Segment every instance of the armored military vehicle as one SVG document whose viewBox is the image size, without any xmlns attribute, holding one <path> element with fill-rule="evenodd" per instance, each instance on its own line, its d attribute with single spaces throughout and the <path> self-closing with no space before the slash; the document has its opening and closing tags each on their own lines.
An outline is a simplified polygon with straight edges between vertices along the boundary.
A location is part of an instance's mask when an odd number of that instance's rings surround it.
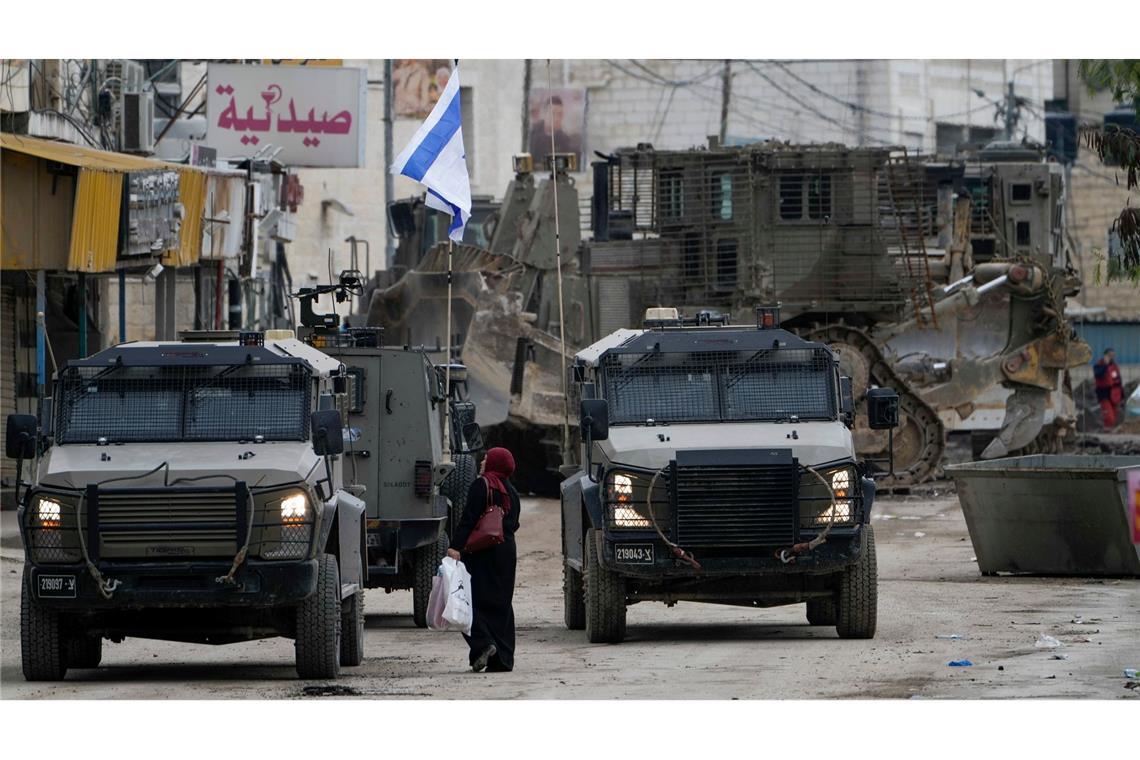
<svg viewBox="0 0 1140 760">
<path fill-rule="evenodd" d="M 347 383 L 341 409 L 345 423 L 345 487 L 366 502 L 366 588 L 412 589 L 413 621 L 422 628 L 427 625 L 427 604 L 432 582 L 466 502 L 467 492 L 476 475 L 475 453 L 482 447 L 480 428 L 475 421 L 475 405 L 465 397 L 466 367 L 435 365 L 424 347 L 384 345 L 381 328 L 345 328 L 338 313 L 316 313 L 314 301 L 326 293 L 343 303 L 363 286 L 361 274 L 343 271 L 336 285 L 300 289 L 300 338 L 342 364 Z"/>
<path fill-rule="evenodd" d="M 59 680 L 71 669 L 95 668 L 100 663 L 104 638 L 118 643 L 128 636 L 216 644 L 275 636 L 294 638 L 297 673 L 303 678 L 330 678 L 363 660 L 364 503 L 343 488 L 342 419 L 336 407 L 346 379 L 342 363 L 282 331 L 198 336 L 179 342 L 138 342 L 119 345 L 60 367 L 42 416 L 14 415 L 8 419 L 6 454 L 33 467 L 19 500 L 18 520 L 25 553 L 21 593 L 20 632 L 23 675 L 29 680 Z"/>
<path fill-rule="evenodd" d="M 567 418 L 561 370 L 554 212 L 556 201 L 561 225 L 562 285 L 566 300 L 566 339 L 570 345 L 583 346 L 595 338 L 584 307 L 589 303 L 586 280 L 575 272 L 576 250 L 580 242 L 578 196 L 570 173 L 575 167 L 574 156 L 555 156 L 557 191 L 551 179 L 536 180 L 529 155 L 515 157 L 516 172 L 497 211 L 489 214 L 486 201 L 480 209 L 486 215 L 475 233 L 471 222 L 464 243 L 456 245 L 452 258 L 452 334 L 468 372 L 467 385 L 489 444 L 509 446 L 519 459 L 518 485 L 521 489 L 556 492 Z M 375 290 L 369 302 L 366 324 L 382 327 L 394 342 L 437 347 L 431 356 L 440 361 L 448 332 L 446 321 L 448 284 L 446 243 L 423 249 L 424 242 L 446 227 L 439 214 L 413 201 L 398 201 L 389 208 L 392 229 L 399 241 L 397 259 L 406 268 L 393 285 Z"/>
<path fill-rule="evenodd" d="M 1079 288 L 1063 235 L 1064 192 L 1059 168 L 1025 147 L 996 144 L 969 161 L 938 161 L 899 149 L 765 143 L 739 147 L 722 147 L 713 140 L 707 148 L 659 152 L 647 144 L 619 151 L 594 164 L 587 240 L 579 241 L 577 188 L 556 155 L 556 180 L 535 181 L 529 161 L 516 159 L 516 174 L 490 227 L 490 248 L 466 245 L 457 248 L 452 334 L 457 335 L 488 437 L 535 454 L 519 467 L 555 472 L 564 457 L 574 464 L 576 427 L 563 399 L 561 332 L 572 351 L 637 320 L 645 308 L 669 303 L 690 316 L 706 311 L 745 321 L 757 303 L 782 303 L 786 330 L 835 347 L 858 400 L 873 386 L 894 388 L 901 398 L 892 485 L 910 485 L 938 475 L 949 431 L 970 432 L 987 458 L 1015 451 L 1056 450 L 1072 427 L 1073 408 L 1064 380 L 1067 369 L 1088 360 L 1089 350 L 1064 317 L 1065 299 Z M 405 278 L 372 298 L 369 321 L 437 341 L 445 334 L 446 254 L 436 247 Z M 553 213 L 556 193 L 562 232 L 564 325 L 559 324 Z M 888 436 L 859 422 L 854 432 L 858 451 L 882 458 Z"/>
<path fill-rule="evenodd" d="M 903 150 L 832 145 L 798 146 L 770 143 L 725 149 L 714 142 L 705 150 L 657 151 L 647 146 L 624 150 L 595 165 L 593 236 L 583 252 L 599 334 L 630 323 L 643 308 L 666 302 L 690 314 L 711 309 L 743 320 L 757 303 L 781 302 L 789 331 L 835 347 L 858 400 L 873 385 L 893 388 L 900 394 L 901 420 L 895 443 L 895 484 L 907 485 L 937 474 L 948 429 L 970 429 L 998 437 L 984 452 L 991 457 L 1032 445 L 1047 422 L 1049 434 L 1063 433 L 1072 409 L 1063 409 L 1063 371 L 1088 360 L 1088 350 L 1064 317 L 1065 298 L 1076 293 L 1079 282 L 1069 262 L 1062 232 L 1063 191 L 1060 170 L 1031 151 L 1015 146 L 993 146 L 968 164 L 915 160 Z M 858 451 L 881 457 L 887 437 L 859 424 L 854 432 Z"/>
<path fill-rule="evenodd" d="M 722 319 L 683 320 L 675 309 L 659 308 L 648 310 L 645 330 L 618 330 L 576 354 L 573 395 L 580 397 L 583 468 L 566 479 L 561 486 L 565 626 L 585 630 L 590 642 L 619 642 L 625 637 L 627 605 L 648 601 L 697 601 L 760 607 L 806 602 L 809 623 L 833 626 L 845 638 L 873 638 L 877 614 L 877 577 L 874 536 L 870 518 L 875 492 L 874 475 L 888 464 L 857 460 L 853 437 L 855 411 L 850 378 L 841 376 L 838 356 L 824 344 L 808 341 L 778 327 L 778 309 L 758 308 L 756 325 L 730 326 Z M 888 431 L 898 423 L 898 397 L 891 389 L 873 388 L 866 392 L 869 428 Z"/>
</svg>

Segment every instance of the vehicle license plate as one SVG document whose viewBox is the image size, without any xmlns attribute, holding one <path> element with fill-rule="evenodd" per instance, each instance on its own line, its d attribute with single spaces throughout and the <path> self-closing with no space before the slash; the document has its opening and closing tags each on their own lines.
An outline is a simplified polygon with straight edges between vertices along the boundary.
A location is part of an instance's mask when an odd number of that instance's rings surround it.
<svg viewBox="0 0 1140 760">
<path fill-rule="evenodd" d="M 38 596 L 42 598 L 75 598 L 77 594 L 77 583 L 75 575 L 39 575 L 38 580 Z"/>
<path fill-rule="evenodd" d="M 615 544 L 616 561 L 619 563 L 636 564 L 652 564 L 654 561 L 654 548 L 652 544 L 646 543 L 642 544 Z"/>
</svg>

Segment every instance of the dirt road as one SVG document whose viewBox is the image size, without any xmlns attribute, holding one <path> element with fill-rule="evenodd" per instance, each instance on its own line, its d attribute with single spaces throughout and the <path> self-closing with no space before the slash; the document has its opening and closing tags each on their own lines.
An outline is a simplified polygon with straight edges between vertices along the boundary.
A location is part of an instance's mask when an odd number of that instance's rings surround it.
<svg viewBox="0 0 1140 760">
<path fill-rule="evenodd" d="M 1050 697 L 1140 698 L 1140 689 L 1127 687 L 1122 668 L 1140 666 L 1140 580 L 981 578 L 956 497 L 930 495 L 878 500 L 874 522 L 879 556 L 879 625 L 873 641 L 841 641 L 832 629 L 807 626 L 802 605 L 762 610 L 681 603 L 671 610 L 660 604 L 640 604 L 629 609 L 629 640 L 618 646 L 588 645 L 582 632 L 566 631 L 562 624 L 558 505 L 552 500 L 524 499 L 515 608 L 518 626 L 517 667 L 511 674 L 473 674 L 466 670 L 466 649 L 458 634 L 433 633 L 412 627 L 410 593 L 370 592 L 367 598 L 366 659 L 362 667 L 345 669 L 332 690 L 294 678 L 292 641 L 277 639 L 220 647 L 198 646 L 133 639 L 105 646 L 103 664 L 98 670 L 74 670 L 59 684 L 25 684 L 19 669 L 18 582 L 22 560 L 13 513 L 4 512 L 0 575 L 2 590 L 2 663 L 0 679 L 4 698 L 294 698 L 328 693 L 368 697 L 552 698 L 807 698 L 820 697 L 961 698 Z M 1043 650 L 1033 645 L 1042 633 L 1061 640 L 1061 649 Z M 949 660 L 972 660 L 974 667 L 947 667 Z M 937 638 L 955 633 L 963 639 Z"/>
</svg>

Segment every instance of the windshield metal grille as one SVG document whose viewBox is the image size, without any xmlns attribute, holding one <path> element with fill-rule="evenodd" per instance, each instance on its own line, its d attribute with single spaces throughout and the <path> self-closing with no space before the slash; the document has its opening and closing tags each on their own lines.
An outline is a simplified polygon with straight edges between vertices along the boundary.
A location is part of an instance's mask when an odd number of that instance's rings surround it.
<svg viewBox="0 0 1140 760">
<path fill-rule="evenodd" d="M 267 440 L 307 440 L 311 395 L 311 374 L 303 364 L 279 364 L 275 365 L 67 367 L 59 379 L 56 436 L 60 443 L 96 443 L 102 438 L 109 442 L 219 441 L 253 440 L 258 435 Z"/>
<path fill-rule="evenodd" d="M 682 353 L 610 353 L 602 361 L 605 392 L 610 408 L 610 421 L 614 424 L 637 424 L 649 421 L 670 423 L 761 420 L 787 420 L 793 417 L 805 420 L 835 419 L 836 413 L 833 360 L 829 351 L 821 347 L 809 349 L 772 349 L 757 351 Z"/>
</svg>

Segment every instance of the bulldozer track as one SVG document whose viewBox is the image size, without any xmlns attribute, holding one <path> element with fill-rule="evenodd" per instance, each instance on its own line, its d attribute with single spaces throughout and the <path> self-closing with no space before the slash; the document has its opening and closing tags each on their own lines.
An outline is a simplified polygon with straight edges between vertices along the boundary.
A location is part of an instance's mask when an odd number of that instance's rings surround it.
<svg viewBox="0 0 1140 760">
<path fill-rule="evenodd" d="M 805 339 L 830 344 L 840 342 L 853 346 L 861 353 L 869 368 L 871 378 L 877 386 L 892 388 L 899 394 L 901 415 L 913 421 L 920 431 L 921 447 L 917 456 L 910 463 L 896 464 L 894 475 L 879 481 L 885 487 L 914 485 L 937 477 L 945 449 L 946 441 L 944 426 L 935 409 L 923 399 L 890 367 L 883 354 L 867 333 L 855 327 L 839 323 L 813 326 L 796 331 Z M 855 398 L 857 405 L 861 399 Z"/>
</svg>

